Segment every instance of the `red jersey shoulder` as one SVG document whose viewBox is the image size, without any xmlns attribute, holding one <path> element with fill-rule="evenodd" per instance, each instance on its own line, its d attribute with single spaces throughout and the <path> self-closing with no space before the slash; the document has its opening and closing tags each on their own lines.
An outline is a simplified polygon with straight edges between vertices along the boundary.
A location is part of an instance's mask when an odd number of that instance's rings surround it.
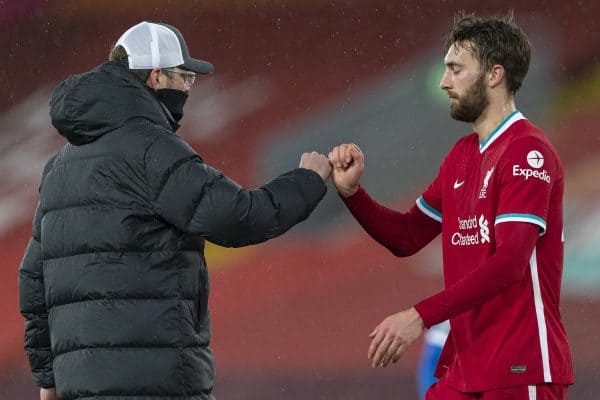
<svg viewBox="0 0 600 400">
<path fill-rule="evenodd" d="M 558 158 L 556 150 L 547 136 L 541 129 L 528 120 L 524 119 L 519 121 L 518 121 L 513 125 L 514 133 L 510 136 L 512 140 L 508 141 L 507 146 L 514 148 L 515 145 L 525 146 L 528 144 L 533 144 L 538 143 L 546 147 L 549 152 L 553 154 L 555 158 Z"/>
<path fill-rule="evenodd" d="M 551 184 L 552 180 L 562 176 L 562 166 L 558 154 L 549 140 L 542 130 L 527 120 L 522 120 L 515 123 L 514 127 L 515 131 L 511 136 L 511 140 L 507 141 L 500 162 L 507 171 L 514 177 L 521 177 L 526 180 L 532 178 L 541 180 Z"/>
</svg>

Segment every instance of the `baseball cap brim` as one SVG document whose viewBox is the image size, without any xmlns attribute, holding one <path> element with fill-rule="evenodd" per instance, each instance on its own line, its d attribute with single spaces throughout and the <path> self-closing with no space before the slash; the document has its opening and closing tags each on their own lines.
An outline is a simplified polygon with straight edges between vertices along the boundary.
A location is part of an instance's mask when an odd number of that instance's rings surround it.
<svg viewBox="0 0 600 400">
<path fill-rule="evenodd" d="M 186 42 L 182 34 L 178 29 L 171 25 L 164 23 L 158 23 L 161 25 L 166 27 L 172 31 L 176 35 L 180 45 L 182 56 L 184 63 L 178 66 L 181 68 L 197 73 L 205 74 L 209 74 L 213 72 L 214 68 L 212 64 L 206 61 L 192 58 L 190 55 Z"/>
<path fill-rule="evenodd" d="M 179 66 L 180 68 L 191 71 L 196 73 L 205 74 L 211 74 L 214 70 L 214 66 L 209 62 L 192 58 L 188 58 L 183 64 Z"/>
</svg>

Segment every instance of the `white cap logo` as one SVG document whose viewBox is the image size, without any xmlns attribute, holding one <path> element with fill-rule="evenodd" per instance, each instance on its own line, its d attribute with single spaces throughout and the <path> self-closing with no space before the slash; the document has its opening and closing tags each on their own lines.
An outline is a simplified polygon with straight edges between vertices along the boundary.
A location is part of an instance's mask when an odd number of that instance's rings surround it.
<svg viewBox="0 0 600 400">
<path fill-rule="evenodd" d="M 527 155 L 527 161 L 529 165 L 533 168 L 540 168 L 543 166 L 544 162 L 544 158 L 542 154 L 540 152 L 536 150 L 531 150 Z"/>
</svg>

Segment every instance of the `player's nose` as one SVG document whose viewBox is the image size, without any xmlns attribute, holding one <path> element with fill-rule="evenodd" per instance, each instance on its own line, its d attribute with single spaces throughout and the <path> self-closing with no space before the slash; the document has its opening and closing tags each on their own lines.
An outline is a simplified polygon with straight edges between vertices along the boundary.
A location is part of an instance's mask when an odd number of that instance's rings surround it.
<svg viewBox="0 0 600 400">
<path fill-rule="evenodd" d="M 448 71 L 445 71 L 439 83 L 440 90 L 441 89 L 446 91 L 449 90 L 451 88 L 451 84 Z"/>
</svg>

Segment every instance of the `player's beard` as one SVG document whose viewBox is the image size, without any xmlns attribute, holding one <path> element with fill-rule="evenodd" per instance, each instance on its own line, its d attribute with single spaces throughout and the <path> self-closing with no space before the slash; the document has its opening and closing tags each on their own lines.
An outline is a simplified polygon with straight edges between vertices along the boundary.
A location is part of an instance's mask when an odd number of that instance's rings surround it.
<svg viewBox="0 0 600 400">
<path fill-rule="evenodd" d="M 477 120 L 489 103 L 484 82 L 485 78 L 485 74 L 482 73 L 463 96 L 458 97 L 458 101 L 450 105 L 450 114 L 453 119 L 460 121 L 471 123 L 475 122 Z"/>
</svg>

